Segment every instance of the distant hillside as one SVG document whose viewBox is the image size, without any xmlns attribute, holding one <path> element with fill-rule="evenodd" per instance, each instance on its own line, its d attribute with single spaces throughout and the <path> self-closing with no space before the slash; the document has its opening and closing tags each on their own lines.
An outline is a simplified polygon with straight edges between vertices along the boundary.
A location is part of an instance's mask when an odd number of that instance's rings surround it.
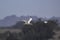
<svg viewBox="0 0 60 40">
<path fill-rule="evenodd" d="M 30 17 L 34 18 L 33 19 L 33 21 L 37 21 L 38 19 L 38 17 L 36 16 L 22 16 L 18 17 L 15 15 L 10 15 L 12 16 L 8 16 L 1 20 L 0 21 L 0 27 L 3 26 L 3 27 L 15 25 L 18 21 L 25 20 L 29 20 Z M 56 20 L 57 18 L 59 25 L 60 23 L 60 17 L 51 17 L 50 20 Z M 46 20 L 48 18 L 41 18 L 42 20 Z"/>
<path fill-rule="evenodd" d="M 58 25 L 60 26 L 60 17 L 56 17 L 54 16 L 49 19 L 51 20 L 57 20 Z"/>
<path fill-rule="evenodd" d="M 0 21 L 0 26 L 10 26 L 15 24 L 19 19 L 19 17 L 17 17 L 14 15 L 10 16 L 8 16 L 1 20 Z"/>
<path fill-rule="evenodd" d="M 27 20 L 31 17 L 32 17 L 34 22 L 35 21 L 39 18 L 35 16 L 22 16 L 18 17 L 15 15 L 10 15 L 12 16 L 8 16 L 1 20 L 0 21 L 0 26 L 11 26 L 15 24 L 19 21 L 23 20 Z"/>
</svg>

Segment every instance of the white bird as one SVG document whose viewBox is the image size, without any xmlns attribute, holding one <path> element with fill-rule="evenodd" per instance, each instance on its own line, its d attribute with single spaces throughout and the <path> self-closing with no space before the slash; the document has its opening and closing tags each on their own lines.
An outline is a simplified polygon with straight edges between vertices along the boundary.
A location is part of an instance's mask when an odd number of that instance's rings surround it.
<svg viewBox="0 0 60 40">
<path fill-rule="evenodd" d="M 31 17 L 28 21 L 26 20 L 22 20 L 22 21 L 26 22 L 23 24 L 32 25 L 31 20 L 32 22 L 32 18 Z"/>
<path fill-rule="evenodd" d="M 46 21 L 44 21 L 44 23 L 49 23 Z"/>
</svg>

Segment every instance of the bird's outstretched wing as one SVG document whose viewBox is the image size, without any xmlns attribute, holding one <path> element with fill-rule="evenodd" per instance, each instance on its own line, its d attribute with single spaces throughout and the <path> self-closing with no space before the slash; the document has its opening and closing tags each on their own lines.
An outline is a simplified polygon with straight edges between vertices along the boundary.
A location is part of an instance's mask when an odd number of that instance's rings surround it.
<svg viewBox="0 0 60 40">
<path fill-rule="evenodd" d="M 21 20 L 26 23 L 23 24 L 29 25 L 33 25 L 30 23 L 32 20 L 32 19 L 31 17 L 28 21 L 26 20 Z"/>
<path fill-rule="evenodd" d="M 32 18 L 30 18 L 28 22 L 29 25 L 32 20 Z"/>
</svg>

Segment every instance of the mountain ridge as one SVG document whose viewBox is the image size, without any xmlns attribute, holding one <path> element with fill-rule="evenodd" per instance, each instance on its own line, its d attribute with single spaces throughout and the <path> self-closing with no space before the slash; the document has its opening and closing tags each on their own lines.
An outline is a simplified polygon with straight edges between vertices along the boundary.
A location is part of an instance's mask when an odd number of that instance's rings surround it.
<svg viewBox="0 0 60 40">
<path fill-rule="evenodd" d="M 1 20 L 0 21 L 0 26 L 10 26 L 14 25 L 19 21 L 23 20 L 27 20 L 31 17 L 34 19 L 32 20 L 36 20 L 35 21 L 39 18 L 35 16 L 22 16 L 18 17 L 15 15 L 10 15 L 12 16 L 8 16 Z"/>
</svg>

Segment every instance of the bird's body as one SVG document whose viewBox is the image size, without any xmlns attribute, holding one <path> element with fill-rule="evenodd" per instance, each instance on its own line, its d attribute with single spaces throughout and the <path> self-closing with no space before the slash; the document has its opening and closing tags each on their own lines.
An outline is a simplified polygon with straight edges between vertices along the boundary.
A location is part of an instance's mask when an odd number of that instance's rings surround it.
<svg viewBox="0 0 60 40">
<path fill-rule="evenodd" d="M 44 21 L 44 23 L 49 23 L 46 21 Z"/>
<path fill-rule="evenodd" d="M 28 21 L 26 20 L 22 20 L 26 23 L 23 23 L 27 25 L 32 25 L 31 20 L 32 22 L 32 18 L 31 17 Z"/>
</svg>

